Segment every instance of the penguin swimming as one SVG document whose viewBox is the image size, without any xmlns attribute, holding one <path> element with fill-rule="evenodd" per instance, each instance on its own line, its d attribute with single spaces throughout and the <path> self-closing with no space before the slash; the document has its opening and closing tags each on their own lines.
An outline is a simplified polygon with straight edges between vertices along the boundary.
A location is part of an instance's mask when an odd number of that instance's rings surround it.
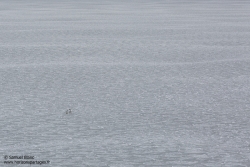
<svg viewBox="0 0 250 167">
<path fill-rule="evenodd" d="M 66 114 L 69 114 L 73 112 L 71 111 L 73 110 L 69 109 L 67 111 L 66 109 Z"/>
</svg>

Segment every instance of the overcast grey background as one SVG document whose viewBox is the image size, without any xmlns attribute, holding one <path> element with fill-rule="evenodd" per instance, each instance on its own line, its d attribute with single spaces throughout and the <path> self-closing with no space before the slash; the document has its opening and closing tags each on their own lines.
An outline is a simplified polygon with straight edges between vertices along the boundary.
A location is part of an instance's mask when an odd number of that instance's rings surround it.
<svg viewBox="0 0 250 167">
<path fill-rule="evenodd" d="M 100 166 L 129 167 L 149 166 L 176 167 L 188 166 L 193 167 L 245 167 L 250 166 L 250 21 L 250 2 L 239 0 L 149 0 L 143 1 L 81 0 L 24 0 L 20 1 L 8 0 L 0 0 L 0 9 L 0 146 L 1 166 L 17 166 L 16 164 L 4 165 L 4 155 L 28 155 L 35 156 L 35 160 L 49 160 L 50 164 L 41 166 L 66 167 Z M 73 114 L 64 114 L 69 107 L 73 110 Z"/>
</svg>

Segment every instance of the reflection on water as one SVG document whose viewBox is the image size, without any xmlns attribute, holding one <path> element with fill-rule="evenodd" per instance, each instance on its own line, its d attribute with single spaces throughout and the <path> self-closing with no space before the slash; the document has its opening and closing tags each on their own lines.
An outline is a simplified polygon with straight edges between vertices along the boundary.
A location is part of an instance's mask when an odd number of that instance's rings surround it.
<svg viewBox="0 0 250 167">
<path fill-rule="evenodd" d="M 0 102 L 1 109 L 0 122 L 0 153 L 4 155 L 27 155 L 36 156 L 36 160 L 51 160 L 51 166 L 195 166 L 250 166 L 250 152 L 249 109 L 250 91 L 249 38 L 249 4 L 240 1 L 230 3 L 185 1 L 181 3 L 170 1 L 122 2 L 104 1 L 36 2 L 26 1 L 22 3 L 0 2 L 0 37 L 0 83 L 1 87 Z M 69 107 L 73 113 L 65 114 Z"/>
</svg>

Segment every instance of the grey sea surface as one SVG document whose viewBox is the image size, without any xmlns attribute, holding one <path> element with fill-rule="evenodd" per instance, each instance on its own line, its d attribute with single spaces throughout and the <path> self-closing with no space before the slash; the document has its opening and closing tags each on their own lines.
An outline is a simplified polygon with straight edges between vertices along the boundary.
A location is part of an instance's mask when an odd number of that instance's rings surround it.
<svg viewBox="0 0 250 167">
<path fill-rule="evenodd" d="M 41 166 L 66 167 L 151 167 L 155 166 L 172 167 L 250 167 L 250 161 L 250 1 L 236 0 L 129 0 L 125 1 L 107 0 L 15 0 L 0 0 L 0 154 L 0 166 L 8 167 L 17 166 L 30 166 L 29 164 L 18 165 L 16 161 L 25 161 L 25 159 L 14 159 L 9 156 L 35 156 L 33 161 L 47 161 Z M 66 109 L 71 109 L 72 113 L 66 114 Z M 33 163 L 31 166 L 40 166 Z"/>
</svg>

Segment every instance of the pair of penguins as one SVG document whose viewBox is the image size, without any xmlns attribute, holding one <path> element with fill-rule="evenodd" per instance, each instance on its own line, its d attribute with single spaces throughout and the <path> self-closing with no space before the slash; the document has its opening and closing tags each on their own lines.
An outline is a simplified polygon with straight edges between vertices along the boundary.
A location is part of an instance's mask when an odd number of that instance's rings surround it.
<svg viewBox="0 0 250 167">
<path fill-rule="evenodd" d="M 67 111 L 66 109 L 66 114 L 69 114 L 73 112 L 71 111 L 73 110 L 69 109 Z"/>
</svg>

